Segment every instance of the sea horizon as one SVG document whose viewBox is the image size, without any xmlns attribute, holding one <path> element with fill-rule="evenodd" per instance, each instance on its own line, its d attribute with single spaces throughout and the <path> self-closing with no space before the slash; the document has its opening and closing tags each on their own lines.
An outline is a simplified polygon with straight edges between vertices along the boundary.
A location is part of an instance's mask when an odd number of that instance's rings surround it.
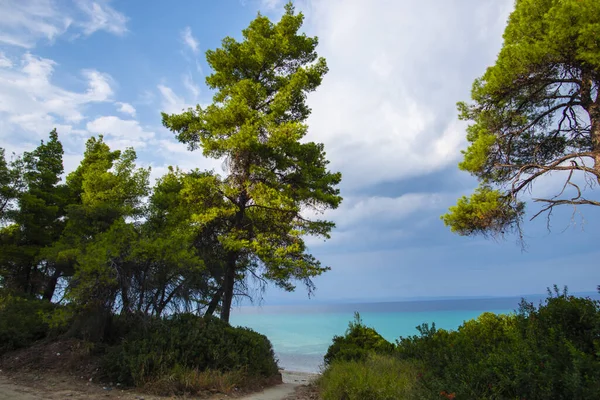
<svg viewBox="0 0 600 400">
<path fill-rule="evenodd" d="M 330 303 L 242 306 L 235 307 L 232 311 L 231 320 L 232 325 L 247 327 L 267 336 L 271 342 L 280 366 L 285 370 L 315 373 L 321 372 L 323 357 L 335 335 L 343 335 L 356 312 L 360 313 L 361 318 L 365 325 L 373 328 L 387 340 L 393 343 L 399 338 L 418 334 L 417 326 L 434 323 L 438 329 L 456 330 L 463 322 L 476 318 L 484 312 L 492 312 L 498 314 L 506 314 L 515 312 L 523 298 L 530 302 L 537 304 L 547 298 L 547 294 L 500 297 L 455 298 L 418 300 Z M 579 292 L 571 295 L 600 299 L 600 294 L 591 292 Z"/>
</svg>

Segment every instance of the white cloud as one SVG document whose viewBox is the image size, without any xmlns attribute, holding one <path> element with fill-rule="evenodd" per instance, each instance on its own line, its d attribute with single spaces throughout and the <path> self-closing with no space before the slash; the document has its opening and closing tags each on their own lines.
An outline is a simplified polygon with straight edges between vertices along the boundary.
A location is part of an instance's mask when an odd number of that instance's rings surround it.
<svg viewBox="0 0 600 400">
<path fill-rule="evenodd" d="M 6 68 L 0 69 L 0 116 L 11 123 L 7 128 L 7 132 L 0 133 L 4 136 L 12 130 L 23 130 L 34 132 L 38 135 L 44 135 L 55 126 L 59 126 L 65 131 L 71 131 L 71 125 L 84 119 L 83 110 L 88 104 L 109 101 L 114 93 L 111 87 L 112 79 L 107 75 L 94 70 L 85 70 L 81 72 L 87 88 L 83 93 L 64 89 L 52 83 L 52 75 L 57 64 L 52 60 L 35 56 L 27 52 L 21 59 L 20 67 Z"/>
<path fill-rule="evenodd" d="M 198 54 L 199 50 L 199 43 L 197 39 L 193 36 L 191 28 L 188 25 L 181 33 L 181 37 L 185 45 L 191 49 L 194 54 Z"/>
<path fill-rule="evenodd" d="M 65 32 L 70 25 L 72 21 L 69 17 L 59 12 L 52 1 L 48 0 L 5 0 L 0 3 L 0 42 L 10 45 L 28 48 L 33 47 L 36 41 L 40 39 L 44 39 L 51 41 L 61 34 Z"/>
<path fill-rule="evenodd" d="M 114 116 L 103 116 L 87 123 L 86 128 L 91 134 L 101 134 L 107 136 L 107 142 L 111 148 L 118 148 L 122 149 L 128 147 L 145 147 L 148 141 L 155 136 L 154 132 L 148 131 L 141 127 L 138 121 L 134 120 L 124 120 Z"/>
<path fill-rule="evenodd" d="M 324 1 L 311 0 L 299 3 L 307 15 L 306 29 L 308 34 L 318 36 L 320 41 L 317 51 L 327 59 L 330 70 L 322 85 L 307 101 L 314 111 L 309 120 L 309 140 L 324 142 L 328 157 L 332 161 L 331 168 L 342 172 L 344 189 L 351 189 L 431 173 L 455 164 L 465 143 L 465 125 L 457 121 L 455 102 L 469 99 L 469 90 L 474 79 L 484 73 L 486 66 L 492 64 L 501 44 L 501 38 L 507 16 L 512 6 L 512 0 L 450 0 L 441 2 L 434 0 L 382 0 L 375 2 L 356 0 L 338 0 Z"/>
<path fill-rule="evenodd" d="M 82 12 L 87 16 L 87 20 L 82 23 L 83 33 L 89 35 L 97 31 L 103 30 L 116 35 L 122 35 L 128 31 L 126 26 L 128 19 L 126 16 L 112 8 L 105 1 L 99 1 L 79 0 L 77 3 Z"/>
<path fill-rule="evenodd" d="M 188 108 L 193 107 L 193 104 L 187 103 L 185 99 L 175 94 L 171 88 L 161 84 L 157 86 L 160 93 L 162 97 L 161 107 L 161 111 L 170 114 L 175 113 L 179 113 Z"/>
<path fill-rule="evenodd" d="M 115 103 L 118 107 L 118 111 L 122 113 L 127 114 L 133 117 L 135 117 L 136 113 L 136 110 L 131 104 L 122 102 L 117 102 Z"/>
<path fill-rule="evenodd" d="M 190 74 L 186 74 L 183 78 L 183 83 L 187 90 L 188 90 L 195 100 L 199 97 L 200 92 L 200 88 L 198 86 L 194 81 Z"/>
<path fill-rule="evenodd" d="M 260 4 L 262 8 L 263 8 L 268 11 L 274 10 L 280 8 L 286 2 L 283 0 L 261 0 Z"/>
<path fill-rule="evenodd" d="M 12 61 L 1 51 L 0 52 L 0 68 L 11 68 L 13 65 Z"/>
<path fill-rule="evenodd" d="M 397 197 L 372 196 L 350 197 L 345 198 L 340 208 L 327 212 L 326 217 L 331 219 L 336 222 L 336 226 L 342 230 L 358 226 L 360 226 L 394 222 L 400 221 L 415 212 L 419 211 L 444 208 L 450 195 L 446 194 L 430 193 L 410 193 Z M 452 198 L 456 197 L 453 193 Z"/>
<path fill-rule="evenodd" d="M 110 7 L 106 0 L 93 1 L 89 0 L 56 1 L 48 0 L 2 0 L 0 4 L 0 43 L 7 45 L 28 48 L 33 48 L 39 40 L 45 40 L 51 43 L 70 29 L 75 33 L 79 32 L 88 35 L 100 30 L 104 30 L 113 34 L 122 35 L 127 31 L 126 25 L 127 17 Z M 73 1 L 77 7 L 73 7 Z"/>
<path fill-rule="evenodd" d="M 106 101 L 113 95 L 113 91 L 111 87 L 111 83 L 112 79 L 108 74 L 101 73 L 95 70 L 85 70 L 81 73 L 89 80 L 89 87 L 86 94 L 91 101 Z"/>
</svg>

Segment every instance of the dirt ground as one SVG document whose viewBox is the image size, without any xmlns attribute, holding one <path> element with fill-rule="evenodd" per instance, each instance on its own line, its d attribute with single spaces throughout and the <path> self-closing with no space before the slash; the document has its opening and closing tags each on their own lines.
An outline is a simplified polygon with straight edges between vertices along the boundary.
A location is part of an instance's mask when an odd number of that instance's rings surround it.
<svg viewBox="0 0 600 400">
<path fill-rule="evenodd" d="M 56 400 L 60 399 L 95 400 L 100 399 L 151 400 L 166 399 L 159 397 L 146 395 L 130 391 L 95 384 L 83 379 L 79 382 L 71 377 L 52 374 L 47 374 L 39 375 L 28 373 L 11 376 L 0 372 L 0 399 L 23 400 Z"/>
<path fill-rule="evenodd" d="M 228 399 L 245 400 L 315 400 L 319 398 L 315 388 L 309 385 L 318 375 L 285 371 L 281 371 L 284 384 L 256 393 L 232 393 L 228 395 L 208 392 L 199 397 L 173 396 L 164 397 L 142 393 L 116 384 L 100 382 L 97 378 L 99 367 L 98 360 L 93 357 L 84 343 L 76 340 L 67 340 L 53 343 L 40 344 L 0 357 L 0 400 L 54 400 L 63 399 L 88 400 L 113 399 L 136 400 L 195 399 L 222 400 Z"/>
<path fill-rule="evenodd" d="M 70 376 L 52 373 L 15 373 L 7 374 L 0 371 L 0 400 L 56 400 L 60 399 L 87 400 L 121 399 L 126 400 L 154 400 L 177 399 L 197 399 L 220 400 L 230 399 L 243 400 L 265 399 L 284 400 L 318 400 L 319 396 L 315 388 L 309 385 L 294 383 L 286 383 L 260 393 L 239 396 L 218 394 L 201 397 L 171 396 L 164 397 L 145 394 L 130 390 L 95 383 L 85 379 L 76 379 Z"/>
</svg>

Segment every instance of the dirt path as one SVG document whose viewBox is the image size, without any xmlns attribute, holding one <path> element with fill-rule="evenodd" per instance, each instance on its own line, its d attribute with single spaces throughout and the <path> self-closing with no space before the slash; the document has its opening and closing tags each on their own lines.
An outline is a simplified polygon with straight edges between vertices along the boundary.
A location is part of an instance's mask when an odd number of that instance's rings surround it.
<svg viewBox="0 0 600 400">
<path fill-rule="evenodd" d="M 0 400 L 62 400 L 66 399 L 81 400 L 119 399 L 126 400 L 160 400 L 171 399 L 175 397 L 162 397 L 142 394 L 132 391 L 92 384 L 85 380 L 68 379 L 59 375 L 50 375 L 27 377 L 25 385 L 19 377 L 11 377 L 0 372 Z M 287 372 L 282 373 L 284 383 L 267 389 L 262 392 L 240 397 L 235 400 L 275 400 L 294 399 L 296 388 L 312 381 L 317 376 L 313 374 Z M 235 396 L 217 395 L 212 400 L 231 399 Z"/>
<path fill-rule="evenodd" d="M 238 400 L 283 400 L 290 395 L 294 394 L 296 388 L 299 384 L 284 383 L 267 389 L 262 392 L 253 394 L 241 398 Z"/>
<path fill-rule="evenodd" d="M 241 398 L 238 400 L 284 400 L 289 398 L 296 393 L 297 386 L 305 385 L 313 381 L 318 376 L 315 374 L 296 372 L 282 371 L 282 376 L 283 384 L 267 389 L 262 392 L 253 394 Z"/>
<path fill-rule="evenodd" d="M 133 392 L 93 385 L 80 385 L 64 382 L 57 383 L 52 379 L 43 382 L 39 382 L 31 386 L 22 384 L 0 374 L 0 400 L 62 400 L 66 399 L 81 400 L 119 399 L 126 400 L 166 400 L 163 398 L 154 396 L 142 395 Z"/>
</svg>

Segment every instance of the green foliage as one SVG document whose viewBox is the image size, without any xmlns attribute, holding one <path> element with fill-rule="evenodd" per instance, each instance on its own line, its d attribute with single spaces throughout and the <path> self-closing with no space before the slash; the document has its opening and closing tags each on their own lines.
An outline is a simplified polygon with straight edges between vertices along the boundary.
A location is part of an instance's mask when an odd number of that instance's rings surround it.
<svg viewBox="0 0 600 400">
<path fill-rule="evenodd" d="M 338 360 L 334 361 L 323 374 L 318 382 L 321 398 L 325 400 L 337 400 L 341 399 L 352 400 L 394 400 L 415 398 L 414 393 L 417 381 L 417 368 L 411 363 L 389 355 L 380 355 L 372 354 L 358 361 Z"/>
<path fill-rule="evenodd" d="M 70 267 L 72 278 L 66 294 L 68 299 L 83 308 L 97 314 L 100 308 L 111 310 L 117 303 L 128 308 L 131 301 L 127 289 L 130 283 L 132 271 L 136 266 L 127 259 L 137 237 L 136 225 L 126 220 L 138 218 L 143 214 L 142 199 L 149 194 L 148 182 L 149 170 L 135 167 L 136 153 L 131 149 L 120 151 L 111 151 L 101 137 L 88 139 L 84 158 L 79 167 L 67 176 L 67 184 L 72 200 L 67 209 L 67 224 L 59 240 L 44 252 L 47 259 Z"/>
<path fill-rule="evenodd" d="M 55 279 L 61 266 L 43 261 L 41 255 L 43 249 L 58 239 L 64 227 L 64 212 L 66 197 L 65 185 L 60 183 L 60 176 L 63 172 L 62 158 L 63 150 L 56 131 L 52 131 L 47 142 L 42 141 L 38 147 L 30 152 L 26 152 L 7 166 L 2 153 L 0 164 L 0 208 L 4 209 L 0 218 L 9 225 L 0 232 L 0 268 L 3 286 L 31 295 L 43 295 L 47 299 L 51 298 L 55 288 Z"/>
<path fill-rule="evenodd" d="M 18 158 L 10 162 L 6 160 L 5 153 L 5 149 L 0 148 L 0 223 L 11 220 L 11 212 L 14 208 L 14 203 L 20 193 L 23 189 L 24 183 L 22 173 L 22 160 Z"/>
<path fill-rule="evenodd" d="M 475 193 L 468 197 L 464 196 L 458 200 L 457 205 L 450 207 L 449 212 L 441 217 L 445 225 L 450 227 L 452 232 L 467 236 L 475 233 L 499 235 L 503 235 L 507 229 L 511 229 L 511 226 L 522 217 L 524 210 L 524 204 L 520 203 L 514 204 L 511 199 L 507 199 L 503 193 L 487 186 L 483 186 L 476 189 Z"/>
<path fill-rule="evenodd" d="M 517 314 L 507 315 L 483 314 L 477 319 L 466 322 L 456 331 L 439 330 L 424 325 L 419 336 L 400 338 L 397 347 L 397 354 L 401 359 L 418 362 L 422 367 L 420 378 L 420 391 L 434 398 L 439 392 L 454 393 L 457 399 L 475 399 L 520 398 L 535 399 L 590 399 L 600 397 L 600 302 L 557 293 L 538 307 L 523 301 Z"/>
<path fill-rule="evenodd" d="M 142 229 L 142 235 L 131 257 L 150 266 L 148 273 L 150 288 L 167 288 L 167 293 L 164 298 L 174 300 L 169 302 L 158 301 L 150 307 L 159 314 L 168 307 L 172 311 L 193 311 L 216 291 L 222 278 L 226 253 L 218 238 L 224 227 L 223 222 L 217 219 L 205 224 L 197 224 L 197 216 L 212 209 L 219 209 L 224 202 L 222 195 L 217 191 L 215 183 L 219 178 L 208 172 L 193 171 L 186 173 L 176 169 L 171 169 L 155 185 L 147 210 L 147 220 Z"/>
<path fill-rule="evenodd" d="M 303 209 L 321 210 L 337 208 L 341 201 L 337 187 L 342 175 L 329 171 L 323 144 L 302 141 L 308 130 L 305 122 L 311 111 L 306 104 L 306 96 L 319 86 L 327 70 L 326 61 L 315 52 L 318 40 L 299 33 L 304 18 L 302 14 L 296 14 L 290 2 L 279 23 L 272 23 L 267 17 L 260 15 L 242 32 L 243 40 L 239 42 L 229 36 L 223 39 L 221 48 L 207 51 L 207 62 L 214 71 L 206 80 L 208 86 L 216 91 L 212 104 L 204 108 L 198 106 L 178 114 L 168 115 L 163 113 L 163 124 L 192 150 L 201 148 L 205 156 L 215 158 L 226 157 L 228 176 L 213 181 L 214 191 L 219 191 L 225 202 L 198 212 L 194 217 L 199 224 L 215 223 L 229 228 L 219 233 L 218 239 L 227 253 L 224 275 L 218 293 L 222 293 L 222 318 L 228 321 L 234 285 L 249 276 L 257 276 L 263 281 L 270 281 L 287 290 L 295 290 L 294 280 L 298 280 L 313 290 L 312 278 L 327 270 L 308 252 L 303 238 L 309 234 L 328 238 L 334 224 L 329 221 L 308 219 L 300 214 Z"/>
<path fill-rule="evenodd" d="M 268 377 L 277 373 L 278 369 L 270 342 L 266 337 L 246 328 L 236 328 L 214 318 L 207 319 L 188 314 L 180 314 L 160 319 L 152 319 L 129 332 L 120 345 L 112 349 L 105 358 L 104 371 L 110 379 L 124 383 L 142 385 L 159 377 L 168 375 L 175 368 L 203 371 L 209 370 L 228 371 L 246 370 L 250 375 Z"/>
<path fill-rule="evenodd" d="M 13 295 L 3 291 L 0 294 L 0 354 L 13 350 L 31 345 L 35 341 L 45 338 L 51 329 L 46 321 L 53 312 L 56 307 L 47 301 Z"/>
<path fill-rule="evenodd" d="M 600 206 L 600 202 L 586 198 L 585 192 L 591 185 L 581 186 L 577 183 L 584 180 L 600 182 L 600 98 L 596 95 L 600 82 L 600 45 L 597 39 L 600 28 L 600 3 L 595 0 L 517 0 L 504 34 L 504 43 L 496 61 L 472 86 L 472 103 L 458 103 L 460 118 L 472 122 L 467 131 L 467 139 L 470 144 L 459 167 L 477 177 L 481 185 L 480 191 L 495 190 L 504 201 L 494 208 L 500 218 L 491 224 L 482 224 L 476 213 L 465 212 L 463 199 L 442 218 L 453 231 L 466 235 L 491 233 L 519 227 L 523 205 L 519 197 L 530 189 L 537 179 L 553 172 L 562 171 L 566 187 L 555 196 L 535 200 L 544 204 L 541 212 L 551 211 L 554 206 L 566 204 Z M 475 210 L 489 206 L 489 199 L 476 194 L 469 203 Z"/>
<path fill-rule="evenodd" d="M 394 345 L 386 340 L 373 329 L 364 325 L 360 317 L 359 313 L 355 313 L 355 319 L 349 325 L 344 336 L 334 336 L 332 345 L 330 345 L 324 358 L 325 365 L 328 365 L 335 361 L 365 360 L 370 353 L 387 354 L 393 353 Z"/>
</svg>

